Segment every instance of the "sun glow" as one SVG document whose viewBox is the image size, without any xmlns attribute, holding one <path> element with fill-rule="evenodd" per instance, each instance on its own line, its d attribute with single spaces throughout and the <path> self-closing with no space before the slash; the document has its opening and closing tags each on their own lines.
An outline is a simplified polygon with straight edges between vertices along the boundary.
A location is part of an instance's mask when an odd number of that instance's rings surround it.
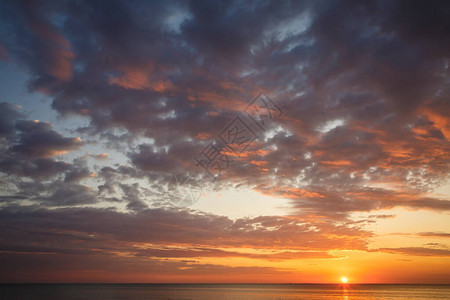
<svg viewBox="0 0 450 300">
<path fill-rule="evenodd" d="M 347 277 L 342 277 L 341 280 L 343 284 L 344 282 L 344 284 L 348 282 L 348 281 Z"/>
</svg>

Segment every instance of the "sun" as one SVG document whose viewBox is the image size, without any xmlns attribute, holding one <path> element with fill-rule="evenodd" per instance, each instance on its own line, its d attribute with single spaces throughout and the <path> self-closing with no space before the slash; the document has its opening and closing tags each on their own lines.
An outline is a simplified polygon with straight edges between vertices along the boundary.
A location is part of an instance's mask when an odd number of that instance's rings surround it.
<svg viewBox="0 0 450 300">
<path fill-rule="evenodd" d="M 348 282 L 348 281 L 347 277 L 342 277 L 341 280 L 343 284 L 344 282 L 344 284 Z"/>
</svg>

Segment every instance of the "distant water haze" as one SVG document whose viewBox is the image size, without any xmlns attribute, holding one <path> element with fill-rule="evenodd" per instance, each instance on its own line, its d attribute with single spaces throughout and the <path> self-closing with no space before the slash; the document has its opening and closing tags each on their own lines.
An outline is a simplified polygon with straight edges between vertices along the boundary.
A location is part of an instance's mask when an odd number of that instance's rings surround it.
<svg viewBox="0 0 450 300">
<path fill-rule="evenodd" d="M 0 283 L 109 283 L 118 285 L 3 285 L 1 299 L 294 299 L 305 298 L 380 299 L 441 297 L 449 292 L 445 286 L 367 286 L 354 284 L 450 284 L 450 0 L 318 0 L 154 0 L 150 1 L 106 0 L 0 0 Z M 170 285 L 177 283 L 244 283 L 252 285 Z M 335 285 L 269 285 L 286 283 L 339 284 Z M 169 285 L 129 285 L 125 283 L 168 283 Z"/>
<path fill-rule="evenodd" d="M 301 299 L 341 299 L 345 300 L 352 299 L 366 300 L 373 299 L 407 299 L 411 300 L 438 299 L 450 299 L 450 285 L 402 285 L 392 284 L 388 285 L 382 284 L 11 284 L 9 285 L 0 285 L 0 292 L 3 299 L 46 299 L 88 300 L 107 299 L 114 300 L 131 299 L 180 300 L 196 299 L 201 300 L 217 299 L 238 300 Z"/>
</svg>

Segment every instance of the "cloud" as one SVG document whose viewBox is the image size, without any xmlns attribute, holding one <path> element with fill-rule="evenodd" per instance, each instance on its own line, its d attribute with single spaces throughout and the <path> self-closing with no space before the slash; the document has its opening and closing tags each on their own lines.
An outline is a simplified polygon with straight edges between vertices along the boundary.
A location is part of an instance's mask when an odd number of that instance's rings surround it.
<svg viewBox="0 0 450 300">
<path fill-rule="evenodd" d="M 78 269 L 75 264 L 61 264 L 61 260 L 72 261 L 79 261 L 79 267 L 86 267 L 94 256 L 100 260 L 96 268 L 103 269 L 115 264 L 118 270 L 124 271 L 129 268 L 119 262 L 126 257 L 132 262 L 144 261 L 152 265 L 155 261 L 171 263 L 177 261 L 195 258 L 233 257 L 258 260 L 279 261 L 293 259 L 336 258 L 327 253 L 329 247 L 336 249 L 365 249 L 366 242 L 361 238 L 368 233 L 356 228 L 318 222 L 314 224 L 307 223 L 303 220 L 284 217 L 263 217 L 238 219 L 233 221 L 226 217 L 192 211 L 152 209 L 141 210 L 136 213 L 119 212 L 112 209 L 87 207 L 74 208 L 74 205 L 87 203 L 81 199 L 89 199 L 88 191 L 80 186 L 72 186 L 72 189 L 57 189 L 45 201 L 52 206 L 60 206 L 69 205 L 73 207 L 48 207 L 5 205 L 0 212 L 0 259 L 19 260 L 13 269 L 17 271 L 27 267 L 21 262 L 37 260 L 37 264 L 45 262 L 62 270 Z M 14 278 L 10 264 L 6 264 L 1 273 L 1 278 Z M 182 265 L 202 270 L 202 265 L 194 266 L 187 262 Z M 212 265 L 207 268 L 214 273 L 214 268 L 221 268 L 221 265 Z M 339 234 L 339 239 L 332 238 Z M 237 252 L 236 248 L 243 248 Z M 135 273 L 139 269 L 133 268 Z M 274 268 L 271 272 L 278 272 Z"/>
<path fill-rule="evenodd" d="M 429 237 L 442 238 L 446 238 L 450 237 L 450 234 L 445 232 L 420 232 L 415 234 L 401 233 L 396 233 L 394 234 L 405 235 L 414 235 L 424 237 Z"/>
<path fill-rule="evenodd" d="M 134 214 L 117 212 L 110 209 L 78 208 L 69 208 L 51 209 L 27 207 L 20 208 L 12 206 L 1 211 L 3 228 L 11 226 L 22 228 L 11 232 L 2 232 L 12 238 L 8 245 L 23 244 L 32 244 L 35 239 L 54 238 L 47 235 L 48 232 L 59 233 L 68 233 L 70 237 L 74 232 L 91 240 L 90 234 L 96 232 L 92 238 L 101 242 L 126 245 L 130 243 L 140 244 L 171 245 L 195 245 L 209 247 L 242 247 L 247 246 L 251 248 L 287 250 L 297 250 L 317 252 L 326 250 L 330 247 L 334 249 L 344 249 L 351 245 L 357 249 L 365 249 L 364 237 L 371 234 L 358 228 L 335 224 L 307 223 L 303 220 L 272 216 L 240 219 L 234 221 L 222 216 L 193 212 L 156 209 L 146 209 Z M 79 198 L 86 200 L 88 191 L 82 192 L 82 186 L 73 186 L 72 189 L 56 189 L 47 200 L 53 205 L 63 205 L 71 202 L 82 203 Z M 23 239 L 23 234 L 30 230 L 34 232 L 34 239 Z M 329 236 L 336 234 L 340 235 L 341 239 L 335 240 Z M 84 247 L 81 242 L 80 247 Z"/>
<path fill-rule="evenodd" d="M 421 236 L 438 237 L 450 237 L 450 234 L 449 233 L 441 232 L 422 232 L 417 234 Z"/>
<path fill-rule="evenodd" d="M 89 167 L 85 158 L 78 158 L 80 159 L 75 159 L 70 170 L 66 172 L 64 180 L 66 182 L 79 182 L 79 181 L 84 179 L 96 175 L 90 171 Z"/>
<path fill-rule="evenodd" d="M 55 188 L 51 195 L 48 197 L 43 197 L 39 199 L 41 204 L 52 206 L 70 206 L 84 204 L 89 204 L 96 203 L 97 201 L 96 193 L 90 188 L 86 186 L 75 184 L 70 185 L 66 184 L 59 188 Z"/>
<path fill-rule="evenodd" d="M 1 116 L 0 120 L 0 137 L 9 139 L 13 137 L 15 133 L 15 120 L 22 116 L 20 112 L 18 107 L 12 104 L 4 102 L 3 102 L 1 103 L 0 104 L 0 112 Z"/>
<path fill-rule="evenodd" d="M 18 121 L 16 127 L 19 132 L 18 136 L 19 136 L 18 140 L 11 148 L 12 151 L 32 158 L 44 158 L 67 153 L 68 152 L 80 148 L 83 144 L 79 137 L 73 138 L 66 138 L 52 129 L 52 125 L 48 123 L 36 121 Z"/>
<path fill-rule="evenodd" d="M 45 179 L 50 178 L 54 176 L 70 169 L 70 164 L 62 161 L 56 161 L 52 159 L 47 158 L 29 159 L 24 159 L 20 157 L 12 157 L 8 155 L 2 155 L 0 158 L 0 171 L 6 174 L 11 175 L 16 175 L 22 177 L 26 177 L 38 179 Z"/>
<path fill-rule="evenodd" d="M 275 253 L 261 254 L 250 253 L 231 251 L 225 251 L 217 249 L 201 248 L 182 248 L 178 249 L 172 248 L 155 249 L 149 248 L 147 249 L 138 250 L 136 254 L 140 256 L 150 257 L 181 258 L 193 258 L 216 257 L 238 257 L 276 261 L 289 260 L 294 259 L 335 258 L 335 257 L 325 252 L 290 251 L 276 252 Z"/>
<path fill-rule="evenodd" d="M 395 215 L 370 215 L 369 218 L 384 219 L 389 219 L 394 218 L 397 216 Z"/>
<path fill-rule="evenodd" d="M 226 276 L 230 275 L 234 279 L 252 278 L 257 282 L 270 282 L 275 274 L 279 276 L 293 274 L 293 269 L 286 269 L 267 267 L 236 267 L 203 263 L 197 263 L 189 260 L 177 261 L 152 260 L 144 257 L 142 258 L 111 255 L 101 255 L 95 254 L 87 256 L 82 256 L 75 254 L 62 255 L 41 253 L 37 254 L 23 253 L 10 253 L 6 252 L 0 254 L 0 260 L 5 271 L 0 273 L 0 279 L 4 281 L 21 283 L 26 282 L 46 282 L 50 283 L 73 282 L 84 282 L 88 277 L 91 282 L 102 283 L 106 282 L 115 283 L 143 283 L 154 282 L 163 283 L 212 282 L 224 282 L 235 283 Z M 203 279 L 205 275 L 209 275 L 207 279 Z M 44 279 L 42 272 L 46 274 Z M 157 276 L 154 271 L 158 271 Z"/>
<path fill-rule="evenodd" d="M 283 115 L 265 132 L 258 131 L 259 138 L 253 150 L 242 154 L 224 176 L 232 182 L 270 194 L 280 194 L 280 185 L 296 209 L 303 208 L 314 214 L 330 213 L 334 202 L 342 219 L 351 212 L 403 206 L 427 209 L 447 209 L 446 201 L 426 196 L 428 192 L 448 179 L 448 130 L 446 96 L 448 92 L 448 39 L 443 32 L 449 26 L 437 0 L 422 10 L 423 18 L 416 15 L 421 4 L 398 1 L 384 5 L 376 2 L 355 3 L 348 1 L 333 3 L 314 2 L 278 3 L 271 2 L 231 3 L 171 2 L 165 6 L 158 2 L 132 5 L 115 0 L 107 7 L 89 2 L 65 3 L 55 6 L 45 1 L 35 5 L 3 4 L 5 17 L 2 22 L 13 34 L 1 34 L 2 45 L 14 60 L 27 66 L 31 76 L 30 88 L 54 97 L 52 107 L 62 115 L 76 114 L 90 119 L 90 126 L 78 131 L 99 136 L 111 146 L 126 151 L 134 175 L 147 178 L 179 172 L 202 172 L 192 164 L 192 158 L 210 142 L 218 140 L 217 136 L 235 115 L 244 116 L 243 109 L 260 90 L 265 90 L 282 107 Z M 64 137 L 43 122 L 21 121 L 14 125 L 5 118 L 2 135 L 17 135 L 10 148 L 16 154 L 33 159 L 48 158 L 80 148 L 84 144 L 79 139 Z M 304 192 L 324 194 L 321 204 L 313 197 L 293 192 L 300 181 Z M 89 173 L 86 169 L 66 173 L 67 181 L 85 178 Z M 396 192 L 361 187 L 379 183 L 393 185 Z M 134 147 L 130 143 L 150 139 Z M 301 30 L 294 30 L 292 24 L 301 25 Z M 122 135 L 114 134 L 116 129 L 122 130 Z M 7 15 L 18 15 L 15 20 Z"/>
<path fill-rule="evenodd" d="M 18 107 L 8 103 L 0 103 L 2 116 L 0 124 L 1 141 L 0 142 L 0 171 L 8 175 L 13 175 L 35 179 L 48 179 L 69 170 L 73 166 L 69 163 L 52 159 L 53 156 L 64 154 L 71 151 L 79 149 L 84 145 L 80 138 L 68 138 L 53 130 L 53 126 L 49 123 L 29 120 L 24 120 L 24 115 L 20 112 Z M 71 170 L 67 176 L 74 176 L 76 170 Z"/>
<path fill-rule="evenodd" d="M 278 4 L 258 2 L 251 4 L 226 3 L 172 2 L 166 6 L 156 3 L 131 6 L 115 0 L 104 12 L 100 5 L 90 3 L 56 6 L 49 11 L 47 2 L 35 6 L 5 5 L 6 9 L 13 11 L 29 21 L 22 24 L 8 18 L 3 21 L 16 31 L 26 30 L 25 39 L 3 38 L 5 47 L 16 54 L 16 59 L 25 62 L 37 79 L 31 85 L 54 96 L 53 107 L 61 114 L 77 114 L 91 118 L 89 133 L 99 134 L 112 145 L 125 147 L 133 167 L 148 174 L 201 171 L 192 166 L 192 157 L 217 136 L 235 114 L 239 114 L 261 87 L 274 96 L 285 114 L 273 123 L 274 136 L 259 132 L 262 137 L 257 145 L 262 152 L 250 152 L 226 174 L 228 180 L 264 185 L 266 190 L 282 185 L 292 190 L 301 179 L 307 190 L 316 189 L 327 195 L 329 204 L 347 199 L 345 212 L 359 206 L 363 210 L 399 205 L 436 209 L 446 208 L 445 202 L 419 194 L 431 190 L 448 177 L 448 149 L 445 95 L 449 82 L 444 48 L 449 46 L 443 30 L 448 27 L 437 0 L 424 10 L 424 18 L 418 18 L 415 13 L 419 3 L 409 4 L 399 1 L 385 5 L 371 1 L 357 4 L 345 0 L 335 4 L 303 2 Z M 39 136 L 27 135 L 12 149 L 30 157 L 47 157 L 75 149 L 81 145 L 80 141 L 59 136 L 41 122 Z M 416 201 L 377 201 L 371 203 L 357 198 L 356 192 L 365 181 L 397 183 L 401 190 L 418 189 Z M 28 56 L 16 49 L 28 45 L 44 45 L 55 53 L 55 61 L 37 60 L 38 52 Z M 127 149 L 129 141 L 141 137 L 151 138 L 152 144 L 142 143 L 133 149 Z M 335 194 L 326 187 L 352 185 L 351 191 Z M 301 206 L 315 207 L 314 200 L 303 196 Z M 71 71 L 63 76 L 51 72 L 53 66 Z M 303 29 L 295 31 L 289 23 L 304 20 Z M 120 138 L 111 132 L 120 127 L 128 133 Z M 52 19 L 51 13 L 65 15 L 58 23 Z M 153 18 L 138 18 L 140 10 L 146 12 Z M 271 186 L 267 185 L 272 175 L 280 181 Z M 437 49 L 432 41 L 438 38 L 444 40 Z M 41 29 L 33 31 L 32 24 L 38 24 Z M 321 129 L 335 121 L 337 126 Z M 45 147 L 39 145 L 38 140 L 45 141 Z M 407 32 L 405 23 L 414 30 Z"/>
<path fill-rule="evenodd" d="M 383 248 L 377 249 L 378 251 L 383 252 L 391 253 L 395 254 L 399 254 L 415 256 L 430 256 L 445 257 L 450 256 L 450 250 L 446 249 L 427 248 L 425 247 L 403 247 L 399 248 Z"/>
</svg>

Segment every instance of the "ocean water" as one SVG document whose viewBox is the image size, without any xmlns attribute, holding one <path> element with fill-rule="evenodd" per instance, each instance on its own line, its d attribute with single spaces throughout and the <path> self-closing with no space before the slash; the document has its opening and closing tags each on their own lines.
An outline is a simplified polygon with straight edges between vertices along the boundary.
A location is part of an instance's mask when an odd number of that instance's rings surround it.
<svg viewBox="0 0 450 300">
<path fill-rule="evenodd" d="M 219 299 L 238 300 L 275 299 L 362 299 L 450 299 L 450 285 L 408 285 L 356 284 L 341 285 L 335 284 L 0 284 L 0 299 L 44 299 L 49 300 L 58 299 L 81 299 L 85 300 L 102 299 L 155 299 L 160 300 Z"/>
</svg>

